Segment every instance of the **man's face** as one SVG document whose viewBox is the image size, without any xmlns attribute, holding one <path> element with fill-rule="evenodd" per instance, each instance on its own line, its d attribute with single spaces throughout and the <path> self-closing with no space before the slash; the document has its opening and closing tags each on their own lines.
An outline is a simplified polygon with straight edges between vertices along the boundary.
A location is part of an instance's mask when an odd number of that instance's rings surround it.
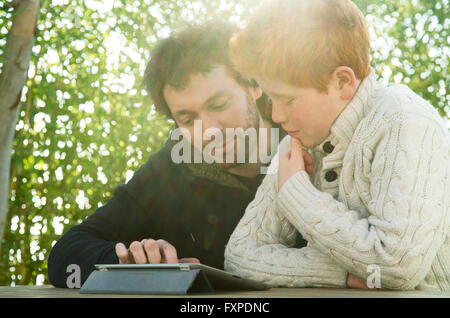
<svg viewBox="0 0 450 318">
<path fill-rule="evenodd" d="M 214 139 L 205 139 L 204 131 L 210 128 L 218 128 L 222 133 L 224 145 L 221 150 L 222 154 L 215 153 L 216 156 L 221 154 L 225 159 L 226 153 L 233 149 L 236 156 L 236 141 L 234 137 L 227 141 L 226 128 L 242 128 L 245 130 L 251 127 L 257 129 L 259 125 L 260 116 L 256 106 L 256 99 L 260 97 L 262 89 L 249 87 L 245 88 L 230 76 L 225 66 L 219 66 L 204 74 L 198 74 L 191 76 L 187 86 L 180 90 L 177 90 L 169 85 L 166 85 L 163 91 L 164 97 L 178 126 L 187 129 L 190 134 L 192 144 L 197 145 L 193 140 L 194 136 L 194 120 L 202 120 L 202 149 Z M 224 158 L 223 168 L 231 168 L 236 165 L 226 163 Z"/>
<path fill-rule="evenodd" d="M 331 126 L 339 115 L 342 110 L 343 104 L 338 91 L 333 85 L 329 85 L 328 90 L 328 94 L 320 92 L 313 88 L 304 88 L 290 85 L 278 80 L 256 79 L 262 89 L 272 99 L 272 120 L 282 125 L 282 127 L 291 137 L 296 138 L 301 141 L 302 145 L 309 148 L 319 145 L 329 135 Z"/>
</svg>

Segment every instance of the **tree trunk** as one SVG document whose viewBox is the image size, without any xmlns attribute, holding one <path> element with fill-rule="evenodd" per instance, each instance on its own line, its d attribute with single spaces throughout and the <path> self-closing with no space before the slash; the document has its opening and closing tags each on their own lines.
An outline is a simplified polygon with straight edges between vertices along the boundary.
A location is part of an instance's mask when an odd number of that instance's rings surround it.
<svg viewBox="0 0 450 318">
<path fill-rule="evenodd" d="M 32 53 L 32 48 L 34 44 L 37 20 L 40 8 L 40 0 L 14 0 L 8 5 L 14 8 L 13 21 L 11 28 L 8 34 L 6 46 L 4 50 L 3 57 L 4 62 L 0 76 L 0 244 L 3 237 L 4 226 L 8 207 L 10 170 L 12 147 L 16 124 L 19 113 L 19 105 L 23 88 L 26 82 L 28 70 Z"/>
</svg>

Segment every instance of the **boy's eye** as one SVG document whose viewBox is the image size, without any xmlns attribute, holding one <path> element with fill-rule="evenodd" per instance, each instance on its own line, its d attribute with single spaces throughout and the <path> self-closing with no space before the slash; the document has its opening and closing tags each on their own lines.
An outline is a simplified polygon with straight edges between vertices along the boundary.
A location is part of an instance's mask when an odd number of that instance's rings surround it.
<svg viewBox="0 0 450 318">
<path fill-rule="evenodd" d="M 288 106 L 292 104 L 295 99 L 296 98 L 292 98 L 286 101 L 286 105 L 288 105 Z"/>
</svg>

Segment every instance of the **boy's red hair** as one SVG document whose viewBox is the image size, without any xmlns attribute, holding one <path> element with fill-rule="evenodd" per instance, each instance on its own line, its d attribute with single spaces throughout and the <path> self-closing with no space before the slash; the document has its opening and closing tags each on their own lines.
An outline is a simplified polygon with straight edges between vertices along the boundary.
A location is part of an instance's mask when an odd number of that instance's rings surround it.
<svg viewBox="0 0 450 318">
<path fill-rule="evenodd" d="M 250 77 L 277 79 L 292 85 L 304 87 L 312 87 L 322 92 L 326 92 L 331 73 L 339 66 L 347 66 L 352 68 L 357 78 L 361 80 L 368 76 L 370 72 L 370 42 L 368 28 L 363 14 L 351 0 L 267 0 L 255 12 L 245 29 L 233 36 L 230 42 L 232 62 L 241 73 Z"/>
</svg>

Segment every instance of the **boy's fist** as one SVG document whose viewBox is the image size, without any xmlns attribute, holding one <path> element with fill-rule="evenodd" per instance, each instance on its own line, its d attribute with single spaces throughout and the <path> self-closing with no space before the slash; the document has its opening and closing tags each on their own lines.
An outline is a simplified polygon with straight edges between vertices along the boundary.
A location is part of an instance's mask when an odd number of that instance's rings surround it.
<svg viewBox="0 0 450 318">
<path fill-rule="evenodd" d="M 291 150 L 279 156 L 278 179 L 278 191 L 280 191 L 285 182 L 293 175 L 297 172 L 305 169 L 310 176 L 313 170 L 313 162 L 312 157 L 309 152 L 308 152 L 301 147 L 303 147 L 301 143 L 298 139 L 291 137 Z"/>
</svg>

